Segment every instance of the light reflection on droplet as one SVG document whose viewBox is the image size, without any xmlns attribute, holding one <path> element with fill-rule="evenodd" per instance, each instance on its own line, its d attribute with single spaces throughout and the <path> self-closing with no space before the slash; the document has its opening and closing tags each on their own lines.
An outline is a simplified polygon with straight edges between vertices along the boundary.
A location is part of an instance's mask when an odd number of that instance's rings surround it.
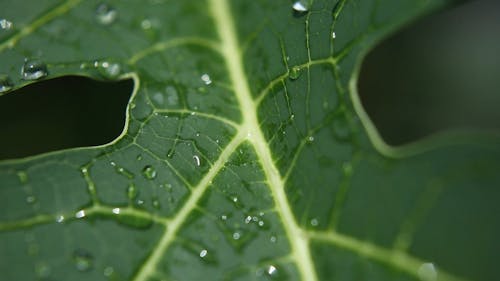
<svg viewBox="0 0 500 281">
<path fill-rule="evenodd" d="M 234 232 L 232 236 L 233 239 L 235 240 L 239 240 L 241 238 L 241 234 L 238 232 Z"/>
<path fill-rule="evenodd" d="M 201 164 L 201 161 L 199 156 L 195 155 L 194 154 L 193 158 L 195 162 L 195 164 L 198 168 Z"/>
<path fill-rule="evenodd" d="M 61 223 L 64 222 L 64 218 L 65 219 L 63 215 L 60 215 L 56 217 L 56 221 L 57 223 Z"/>
<path fill-rule="evenodd" d="M 199 254 L 200 257 L 203 258 L 207 255 L 208 251 L 205 249 L 203 249 Z"/>
<path fill-rule="evenodd" d="M 204 73 L 201 77 L 201 80 L 206 84 L 204 85 L 209 85 L 213 82 L 212 81 L 210 77 L 206 72 L 205 75 Z"/>
<path fill-rule="evenodd" d="M 82 210 L 78 211 L 75 215 L 76 218 L 82 218 L 86 216 L 85 211 L 86 210 Z"/>
<path fill-rule="evenodd" d="M 112 211 L 112 213 L 116 214 L 120 214 L 120 210 L 121 212 L 120 208 L 113 208 Z"/>
<path fill-rule="evenodd" d="M 268 275 L 272 275 L 277 273 L 277 269 L 274 265 L 270 265 L 267 270 Z"/>
</svg>

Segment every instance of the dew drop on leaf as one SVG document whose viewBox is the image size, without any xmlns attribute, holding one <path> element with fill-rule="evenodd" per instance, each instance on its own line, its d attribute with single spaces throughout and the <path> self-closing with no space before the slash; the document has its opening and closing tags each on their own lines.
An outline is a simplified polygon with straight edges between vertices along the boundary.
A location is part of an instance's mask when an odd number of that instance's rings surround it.
<svg viewBox="0 0 500 281">
<path fill-rule="evenodd" d="M 95 64 L 100 74 L 104 77 L 110 79 L 115 79 L 120 75 L 121 71 L 121 66 L 120 64 L 115 62 L 103 61 L 103 62 Z"/>
<path fill-rule="evenodd" d="M 122 167 L 118 165 L 114 162 L 113 161 L 109 163 L 115 168 L 115 170 L 117 173 L 126 177 L 129 179 L 133 179 L 135 177 L 133 173 Z"/>
<path fill-rule="evenodd" d="M 48 75 L 47 65 L 40 60 L 36 59 L 26 59 L 25 62 L 22 67 L 21 71 L 22 79 L 27 80 L 35 80 L 39 79 Z"/>
<path fill-rule="evenodd" d="M 127 189 L 127 196 L 130 200 L 134 200 L 137 196 L 138 194 L 138 190 L 136 186 L 133 183 L 129 185 Z"/>
<path fill-rule="evenodd" d="M 208 85 L 212 84 L 212 81 L 210 77 L 207 73 L 205 73 L 201 76 L 201 80 L 205 83 L 203 84 Z"/>
<path fill-rule="evenodd" d="M 199 256 L 202 258 L 204 258 L 208 253 L 209 252 L 205 249 L 204 248 L 201 252 L 200 250 Z"/>
<path fill-rule="evenodd" d="M 65 218 L 63 215 L 58 215 L 56 218 L 56 222 L 59 223 L 63 223 Z"/>
<path fill-rule="evenodd" d="M 85 211 L 86 210 L 82 210 L 78 211 L 75 215 L 75 218 L 84 218 L 86 216 Z"/>
<path fill-rule="evenodd" d="M 92 269 L 93 265 L 93 258 L 91 254 L 85 250 L 81 249 L 78 249 L 74 251 L 73 256 L 73 261 L 75 266 L 78 271 L 88 271 Z"/>
<path fill-rule="evenodd" d="M 319 223 L 318 219 L 314 218 L 310 221 L 311 226 L 315 227 L 319 225 Z"/>
<path fill-rule="evenodd" d="M 270 265 L 267 269 L 266 271 L 269 276 L 272 276 L 277 274 L 277 269 L 274 265 Z"/>
<path fill-rule="evenodd" d="M 13 84 L 9 77 L 6 75 L 0 75 L 0 94 L 5 93 L 9 91 L 13 88 Z"/>
<path fill-rule="evenodd" d="M 157 209 L 161 208 L 160 207 L 160 202 L 158 198 L 156 196 L 154 199 L 153 197 L 152 203 L 153 207 Z"/>
<path fill-rule="evenodd" d="M 291 80 L 295 80 L 299 78 L 301 74 L 302 70 L 301 67 L 297 66 L 295 66 L 290 69 L 289 77 Z"/>
<path fill-rule="evenodd" d="M 307 12 L 310 8 L 310 0 L 299 0 L 295 2 L 294 3 L 292 6 L 293 10 L 297 12 L 302 13 Z"/>
<path fill-rule="evenodd" d="M 116 19 L 118 15 L 117 11 L 112 7 L 105 3 L 101 3 L 97 8 L 95 14 L 96 12 L 96 18 L 97 22 L 103 25 L 109 25 L 113 23 Z"/>
<path fill-rule="evenodd" d="M 26 202 L 29 204 L 34 204 L 36 201 L 36 197 L 32 195 L 26 197 Z"/>
<path fill-rule="evenodd" d="M 423 263 L 419 268 L 417 273 L 418 273 L 419 278 L 423 281 L 433 281 L 437 280 L 437 277 L 438 273 L 433 263 Z"/>
<path fill-rule="evenodd" d="M 232 234 L 232 238 L 235 240 L 239 240 L 241 238 L 241 234 L 239 232 L 235 232 Z"/>
<path fill-rule="evenodd" d="M 332 39 L 335 39 L 336 37 L 336 33 L 334 32 L 333 31 L 331 35 Z"/>
<path fill-rule="evenodd" d="M 3 30 L 9 30 L 11 29 L 13 25 L 12 22 L 6 19 L 2 18 L 1 20 L 0 18 L 0 29 Z"/>
<path fill-rule="evenodd" d="M 193 158 L 196 166 L 199 167 L 200 167 L 201 163 L 200 157 L 196 155 L 194 155 Z"/>
<path fill-rule="evenodd" d="M 154 167 L 150 165 L 148 165 L 143 168 L 142 173 L 145 178 L 149 180 L 152 180 L 156 178 L 157 174 L 157 173 Z"/>
</svg>

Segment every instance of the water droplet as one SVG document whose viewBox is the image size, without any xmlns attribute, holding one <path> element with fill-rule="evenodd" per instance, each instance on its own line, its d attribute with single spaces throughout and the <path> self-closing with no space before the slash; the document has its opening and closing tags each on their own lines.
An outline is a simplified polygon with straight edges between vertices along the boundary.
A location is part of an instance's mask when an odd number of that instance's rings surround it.
<svg viewBox="0 0 500 281">
<path fill-rule="evenodd" d="M 109 25 L 113 23 L 116 19 L 118 15 L 117 11 L 112 7 L 105 3 L 102 3 L 97 7 L 96 12 L 96 16 L 97 22 L 103 25 Z"/>
<path fill-rule="evenodd" d="M 301 13 L 307 12 L 310 8 L 310 0 L 299 0 L 295 2 L 294 3 L 292 7 L 294 11 Z"/>
<path fill-rule="evenodd" d="M 133 173 L 126 169 L 118 165 L 114 162 L 113 161 L 109 163 L 115 168 L 115 170 L 117 173 L 126 177 L 129 179 L 133 179 L 135 177 Z"/>
<path fill-rule="evenodd" d="M 36 197 L 32 195 L 26 197 L 26 201 L 28 204 L 32 204 L 36 202 Z"/>
<path fill-rule="evenodd" d="M 198 167 L 200 167 L 201 163 L 200 157 L 196 155 L 194 155 L 193 158 L 195 162 L 195 165 Z"/>
<path fill-rule="evenodd" d="M 13 88 L 13 84 L 9 77 L 6 75 L 0 75 L 0 94 L 3 93 L 5 93 L 9 91 Z"/>
<path fill-rule="evenodd" d="M 114 268 L 109 266 L 107 266 L 104 270 L 103 272 L 104 276 L 108 277 L 112 276 L 114 272 Z"/>
<path fill-rule="evenodd" d="M 149 180 L 152 180 L 156 178 L 157 174 L 155 168 L 150 165 L 148 165 L 143 168 L 142 173 L 145 178 Z"/>
<path fill-rule="evenodd" d="M 235 240 L 239 240 L 241 238 L 241 234 L 239 232 L 235 232 L 232 234 L 232 238 Z"/>
<path fill-rule="evenodd" d="M 315 227 L 319 225 L 319 223 L 318 219 L 314 218 L 312 220 L 311 218 L 310 225 Z"/>
<path fill-rule="evenodd" d="M 91 254 L 85 250 L 82 249 L 78 249 L 74 251 L 73 256 L 73 261 L 77 270 L 82 271 L 88 271 L 92 269 L 93 265 L 93 258 Z"/>
<path fill-rule="evenodd" d="M 153 197 L 152 203 L 153 207 L 157 209 L 161 208 L 160 207 L 160 203 L 159 199 L 155 197 L 154 199 Z"/>
<path fill-rule="evenodd" d="M 35 269 L 36 275 L 40 278 L 47 278 L 51 273 L 51 269 L 46 263 L 42 262 L 36 264 Z"/>
<path fill-rule="evenodd" d="M 203 249 L 199 254 L 200 257 L 203 258 L 207 255 L 208 251 L 205 249 Z"/>
<path fill-rule="evenodd" d="M 437 277 L 438 273 L 433 263 L 423 263 L 419 268 L 417 273 L 418 273 L 419 278 L 423 281 L 433 281 L 437 280 Z"/>
<path fill-rule="evenodd" d="M 226 221 L 228 217 L 226 216 L 228 215 L 221 215 L 221 220 Z"/>
<path fill-rule="evenodd" d="M 86 216 L 85 211 L 86 210 L 82 210 L 78 211 L 75 215 L 75 217 L 79 219 L 80 218 L 84 218 Z"/>
<path fill-rule="evenodd" d="M 152 26 L 152 24 L 150 20 L 148 19 L 144 19 L 141 23 L 141 28 L 145 30 L 147 30 L 151 28 Z"/>
<path fill-rule="evenodd" d="M 251 216 L 247 216 L 244 221 L 247 225 L 248 224 L 252 221 L 252 217 Z"/>
<path fill-rule="evenodd" d="M 127 195 L 130 200 L 134 200 L 137 196 L 138 195 L 138 191 L 137 187 L 133 184 L 130 184 L 127 189 Z"/>
<path fill-rule="evenodd" d="M 58 215 L 56 218 L 56 222 L 59 223 L 65 222 L 64 221 L 65 217 L 62 215 Z"/>
<path fill-rule="evenodd" d="M 335 39 L 336 37 L 336 33 L 334 32 L 333 31 L 331 35 L 332 39 Z"/>
<path fill-rule="evenodd" d="M 113 208 L 112 211 L 113 214 L 118 214 L 116 215 L 120 214 L 121 211 L 120 208 Z"/>
<path fill-rule="evenodd" d="M 300 66 L 295 66 L 291 68 L 289 73 L 289 77 L 291 80 L 295 80 L 299 78 L 302 72 L 302 70 Z"/>
<path fill-rule="evenodd" d="M 205 75 L 204 73 L 201 77 L 201 80 L 206 84 L 204 85 L 209 85 L 213 82 L 212 81 L 210 77 L 206 72 Z"/>
<path fill-rule="evenodd" d="M 306 140 L 309 144 L 310 143 L 314 142 L 315 139 L 314 136 L 308 136 Z"/>
<path fill-rule="evenodd" d="M 178 93 L 176 88 L 172 86 L 167 86 L 165 89 L 166 94 L 167 98 L 167 104 L 170 105 L 178 105 L 179 101 Z"/>
<path fill-rule="evenodd" d="M 121 71 L 121 66 L 120 64 L 115 62 L 104 61 L 102 62 L 97 62 L 93 65 L 98 68 L 99 73 L 106 78 L 110 79 L 114 79 L 118 77 L 120 75 Z"/>
<path fill-rule="evenodd" d="M 274 265 L 270 265 L 267 269 L 267 271 L 266 271 L 268 275 L 273 276 L 273 275 L 277 274 L 277 269 Z"/>
<path fill-rule="evenodd" d="M 12 22 L 6 19 L 0 19 L 0 29 L 5 30 L 9 30 L 11 29 L 13 24 L 12 23 Z"/>
<path fill-rule="evenodd" d="M 23 184 L 27 183 L 28 179 L 28 177 L 27 173 L 23 171 L 19 171 L 18 173 L 17 171 L 17 175 L 18 177 L 20 182 Z"/>
<path fill-rule="evenodd" d="M 48 75 L 48 72 L 46 64 L 39 60 L 35 59 L 27 59 L 23 65 L 21 71 L 22 79 L 27 80 L 35 80 L 39 79 Z"/>
<path fill-rule="evenodd" d="M 272 243 L 276 243 L 277 241 L 277 237 L 275 236 L 271 236 L 270 239 L 271 244 Z"/>
</svg>

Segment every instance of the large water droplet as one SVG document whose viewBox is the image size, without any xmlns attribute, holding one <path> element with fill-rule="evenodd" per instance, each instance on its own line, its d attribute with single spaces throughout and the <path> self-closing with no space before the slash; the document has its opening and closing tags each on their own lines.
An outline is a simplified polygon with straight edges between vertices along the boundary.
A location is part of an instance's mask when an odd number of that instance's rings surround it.
<svg viewBox="0 0 500 281">
<path fill-rule="evenodd" d="M 311 6 L 310 0 L 299 0 L 295 2 L 294 1 L 293 7 L 292 5 L 293 10 L 300 13 L 304 13 L 308 11 L 310 8 L 310 4 Z"/>
<path fill-rule="evenodd" d="M 9 77 L 6 75 L 0 75 L 0 94 L 5 93 L 9 91 L 13 88 L 13 84 Z"/>
<path fill-rule="evenodd" d="M 0 29 L 3 30 L 9 30 L 11 29 L 13 24 L 12 23 L 12 22 L 6 19 L 0 19 Z"/>
<path fill-rule="evenodd" d="M 291 80 L 295 80 L 299 78 L 301 74 L 302 70 L 301 67 L 297 66 L 295 66 L 290 69 L 289 77 Z"/>
<path fill-rule="evenodd" d="M 86 216 L 85 211 L 86 210 L 82 210 L 78 211 L 75 215 L 75 218 L 79 218 L 77 219 L 84 218 Z"/>
<path fill-rule="evenodd" d="M 121 66 L 119 63 L 107 61 L 104 61 L 100 62 L 95 62 L 94 65 L 102 76 L 109 79 L 116 79 L 121 73 Z"/>
<path fill-rule="evenodd" d="M 21 71 L 22 79 L 27 80 L 35 80 L 39 79 L 48 75 L 48 72 L 46 64 L 39 60 L 35 59 L 27 59 L 23 65 Z"/>
<path fill-rule="evenodd" d="M 433 263 L 423 263 L 419 268 L 417 273 L 418 273 L 419 278 L 423 281 L 433 281 L 437 280 L 437 277 L 438 273 Z"/>
<path fill-rule="evenodd" d="M 150 165 L 148 165 L 143 168 L 142 173 L 145 178 L 149 180 L 152 180 L 157 177 L 157 173 L 154 167 Z"/>
<path fill-rule="evenodd" d="M 74 251 L 73 256 L 73 261 L 77 270 L 82 271 L 88 271 L 92 269 L 93 265 L 93 259 L 92 255 L 88 252 L 82 249 L 78 249 Z"/>
<path fill-rule="evenodd" d="M 102 3 L 97 7 L 96 12 L 96 18 L 97 22 L 103 25 L 109 25 L 113 23 L 116 19 L 118 15 L 117 11 L 112 7 L 105 3 Z"/>
</svg>

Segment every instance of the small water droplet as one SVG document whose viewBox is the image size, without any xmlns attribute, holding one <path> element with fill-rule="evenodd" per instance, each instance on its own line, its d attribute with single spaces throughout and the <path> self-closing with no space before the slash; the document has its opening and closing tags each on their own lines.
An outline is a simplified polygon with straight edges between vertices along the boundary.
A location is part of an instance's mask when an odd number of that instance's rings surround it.
<svg viewBox="0 0 500 281">
<path fill-rule="evenodd" d="M 232 234 L 232 238 L 235 240 L 239 240 L 241 238 L 241 234 L 239 232 L 235 232 Z"/>
<path fill-rule="evenodd" d="M 94 65 L 102 76 L 109 79 L 114 79 L 118 77 L 120 75 L 121 71 L 121 66 L 120 64 L 115 62 L 104 61 L 102 62 L 98 62 L 94 64 Z"/>
<path fill-rule="evenodd" d="M 291 68 L 289 73 L 289 77 L 291 80 L 295 80 L 299 78 L 302 72 L 302 70 L 300 66 L 295 66 Z"/>
<path fill-rule="evenodd" d="M 159 199 L 155 197 L 154 199 L 153 197 L 152 203 L 153 207 L 157 209 L 160 209 L 160 203 Z"/>
<path fill-rule="evenodd" d="M 418 273 L 419 278 L 423 281 L 433 281 L 437 280 L 437 277 L 438 273 L 436 268 L 433 263 L 423 263 L 419 268 L 417 273 Z"/>
<path fill-rule="evenodd" d="M 65 222 L 64 221 L 65 217 L 62 215 L 58 215 L 56 218 L 56 222 L 59 223 Z"/>
<path fill-rule="evenodd" d="M 36 275 L 40 278 L 46 278 L 51 274 L 51 270 L 50 266 L 43 262 L 41 262 L 36 264 L 35 269 Z"/>
<path fill-rule="evenodd" d="M 299 0 L 295 2 L 294 3 L 292 7 L 294 11 L 301 13 L 307 12 L 310 8 L 310 0 Z"/>
<path fill-rule="evenodd" d="M 195 162 L 195 165 L 198 167 L 200 167 L 201 163 L 200 157 L 196 155 L 194 155 L 193 158 Z"/>
<path fill-rule="evenodd" d="M 314 142 L 315 139 L 314 136 L 308 136 L 306 140 L 309 144 L 310 143 Z"/>
<path fill-rule="evenodd" d="M 138 194 L 138 190 L 136 186 L 133 183 L 129 185 L 127 189 L 127 195 L 130 200 L 134 200 L 136 198 Z"/>
<path fill-rule="evenodd" d="M 88 271 L 92 269 L 93 265 L 93 258 L 91 254 L 85 250 L 82 249 L 78 249 L 74 251 L 73 256 L 73 261 L 77 270 L 82 271 Z"/>
<path fill-rule="evenodd" d="M 113 214 L 118 214 L 116 215 L 120 214 L 121 211 L 120 208 L 113 208 L 112 211 Z"/>
<path fill-rule="evenodd" d="M 221 215 L 221 220 L 226 221 L 228 217 L 226 216 L 228 215 Z"/>
<path fill-rule="evenodd" d="M 78 211 L 75 215 L 75 217 L 79 219 L 80 218 L 84 218 L 86 216 L 85 211 L 86 210 L 82 210 Z"/>
<path fill-rule="evenodd" d="M 145 19 L 141 21 L 141 28 L 145 30 L 151 29 L 152 25 L 152 23 L 149 19 Z"/>
<path fill-rule="evenodd" d="M 336 37 L 336 33 L 334 32 L 333 31 L 331 35 L 332 39 L 335 39 Z"/>
<path fill-rule="evenodd" d="M 36 202 L 36 197 L 32 195 L 26 197 L 26 201 L 28 204 L 32 204 Z"/>
<path fill-rule="evenodd" d="M 319 225 L 319 223 L 318 219 L 314 218 L 312 220 L 311 218 L 310 225 L 315 227 Z"/>
<path fill-rule="evenodd" d="M 199 254 L 200 257 L 203 258 L 207 255 L 208 251 L 205 249 L 203 249 Z"/>
<path fill-rule="evenodd" d="M 143 168 L 142 173 L 145 178 L 149 180 L 152 180 L 156 178 L 157 174 L 157 173 L 154 167 L 150 165 L 148 165 Z"/>
<path fill-rule="evenodd" d="M 9 30 L 11 29 L 13 24 L 12 23 L 12 22 L 6 19 L 0 19 L 0 29 L 5 30 Z"/>
<path fill-rule="evenodd" d="M 0 94 L 5 93 L 9 91 L 13 88 L 13 84 L 9 77 L 6 75 L 0 75 Z"/>
<path fill-rule="evenodd" d="M 97 22 L 103 25 L 109 25 L 113 23 L 116 19 L 118 15 L 117 11 L 112 7 L 105 3 L 101 3 L 97 8 L 95 14 L 96 12 L 96 16 Z"/>
<path fill-rule="evenodd" d="M 276 274 L 277 274 L 277 269 L 274 265 L 270 265 L 267 269 L 266 271 L 268 275 L 272 276 Z"/>
<path fill-rule="evenodd" d="M 251 216 L 247 216 L 244 221 L 246 223 L 244 224 L 248 224 L 252 221 L 252 217 Z"/>
<path fill-rule="evenodd" d="M 167 155 L 168 158 L 172 158 L 173 157 L 175 153 L 175 150 L 176 149 L 172 148 L 168 150 Z"/>
<path fill-rule="evenodd" d="M 107 266 L 104 270 L 103 272 L 104 276 L 108 277 L 112 276 L 114 272 L 114 268 L 109 266 Z"/>
<path fill-rule="evenodd" d="M 46 64 L 39 60 L 35 59 L 27 59 L 23 65 L 21 71 L 22 79 L 27 80 L 35 80 L 39 79 L 48 75 L 48 72 Z"/>
<path fill-rule="evenodd" d="M 20 182 L 23 184 L 27 183 L 28 179 L 28 177 L 27 173 L 23 171 L 19 171 L 18 173 L 17 171 L 17 175 L 18 177 Z"/>
<path fill-rule="evenodd" d="M 275 236 L 271 236 L 270 239 L 271 244 L 272 243 L 276 243 L 277 241 L 277 237 Z"/>
<path fill-rule="evenodd" d="M 111 161 L 110 163 L 115 169 L 115 170 L 117 173 L 126 177 L 129 179 L 133 179 L 135 177 L 133 173 L 126 169 L 116 164 L 115 162 Z"/>
<path fill-rule="evenodd" d="M 212 81 L 210 77 L 206 72 L 205 75 L 204 73 L 201 77 L 201 80 L 206 84 L 204 85 L 208 85 L 212 84 Z"/>
</svg>

